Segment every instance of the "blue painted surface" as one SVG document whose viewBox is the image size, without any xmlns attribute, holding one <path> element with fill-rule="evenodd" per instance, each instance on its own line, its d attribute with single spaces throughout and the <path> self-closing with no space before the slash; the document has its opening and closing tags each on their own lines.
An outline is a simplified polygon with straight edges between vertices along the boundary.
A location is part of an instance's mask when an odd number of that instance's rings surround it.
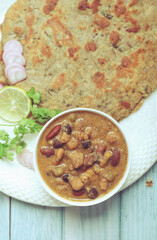
<svg viewBox="0 0 157 240">
<path fill-rule="evenodd" d="M 0 192 L 0 240 L 70 240 L 149 240 L 157 240 L 157 162 L 143 177 L 134 184 L 104 203 L 91 207 L 77 208 L 79 207 L 61 208 L 53 208 L 36 206 L 9 198 L 9 197 Z M 148 180 L 152 179 L 153 183 L 152 187 L 146 187 L 146 180 Z"/>
</svg>

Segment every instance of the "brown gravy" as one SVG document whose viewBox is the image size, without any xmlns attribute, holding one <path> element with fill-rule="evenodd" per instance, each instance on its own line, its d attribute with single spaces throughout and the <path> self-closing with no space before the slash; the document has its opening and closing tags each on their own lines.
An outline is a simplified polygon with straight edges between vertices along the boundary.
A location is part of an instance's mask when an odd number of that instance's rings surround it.
<svg viewBox="0 0 157 240">
<path fill-rule="evenodd" d="M 117 127 L 109 120 L 103 116 L 89 112 L 79 111 L 75 112 L 69 113 L 60 117 L 49 125 L 45 130 L 42 135 L 39 142 L 38 147 L 37 159 L 39 170 L 44 181 L 52 190 L 62 197 L 71 200 L 84 201 L 94 199 L 106 194 L 116 187 L 124 175 L 127 165 L 128 154 L 126 142 L 122 134 Z"/>
</svg>

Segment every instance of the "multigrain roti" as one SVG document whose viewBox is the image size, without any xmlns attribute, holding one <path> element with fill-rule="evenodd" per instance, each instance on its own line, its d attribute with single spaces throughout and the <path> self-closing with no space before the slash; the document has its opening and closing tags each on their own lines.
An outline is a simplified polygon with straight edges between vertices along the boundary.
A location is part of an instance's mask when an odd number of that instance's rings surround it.
<svg viewBox="0 0 157 240">
<path fill-rule="evenodd" d="M 98 109 L 109 114 L 118 121 L 127 116 L 141 105 L 143 101 L 157 86 L 157 19 L 156 14 L 157 4 L 157 0 L 58 0 L 19 0 L 11 6 L 6 15 L 2 28 L 2 43 L 3 47 L 8 40 L 15 39 L 22 43 L 24 50 L 24 55 L 26 62 L 27 79 L 15 85 L 28 90 L 33 87 L 42 93 L 42 106 L 64 110 L 75 107 L 86 107 Z"/>
</svg>

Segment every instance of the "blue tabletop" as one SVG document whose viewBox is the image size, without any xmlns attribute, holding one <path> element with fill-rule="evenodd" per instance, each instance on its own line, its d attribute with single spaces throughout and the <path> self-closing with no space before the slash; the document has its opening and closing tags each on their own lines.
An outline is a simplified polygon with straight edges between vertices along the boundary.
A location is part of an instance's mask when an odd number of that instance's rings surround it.
<svg viewBox="0 0 157 240">
<path fill-rule="evenodd" d="M 157 240 L 157 162 L 141 179 L 125 190 L 117 194 L 109 200 L 105 202 L 92 207 L 85 207 L 81 208 L 77 207 L 59 208 L 42 207 L 18 201 L 7 196 L 0 192 L 0 240 L 78 240 Z M 146 186 L 146 180 L 152 180 L 153 184 L 149 187 Z"/>
</svg>

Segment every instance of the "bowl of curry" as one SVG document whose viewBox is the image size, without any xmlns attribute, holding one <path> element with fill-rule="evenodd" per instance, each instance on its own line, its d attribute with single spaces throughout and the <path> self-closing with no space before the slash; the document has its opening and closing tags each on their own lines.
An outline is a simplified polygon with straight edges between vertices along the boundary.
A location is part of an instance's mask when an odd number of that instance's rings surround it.
<svg viewBox="0 0 157 240">
<path fill-rule="evenodd" d="M 88 206 L 97 204 L 106 200 L 115 194 L 123 185 L 127 177 L 129 171 L 131 159 L 130 148 L 128 141 L 125 134 L 118 123 L 113 118 L 106 114 L 97 110 L 86 108 L 78 108 L 69 110 L 63 112 L 51 119 L 43 128 L 39 134 L 36 142 L 34 154 L 34 164 L 37 175 L 41 184 L 50 195 L 60 201 L 70 205 L 79 206 Z"/>
</svg>

